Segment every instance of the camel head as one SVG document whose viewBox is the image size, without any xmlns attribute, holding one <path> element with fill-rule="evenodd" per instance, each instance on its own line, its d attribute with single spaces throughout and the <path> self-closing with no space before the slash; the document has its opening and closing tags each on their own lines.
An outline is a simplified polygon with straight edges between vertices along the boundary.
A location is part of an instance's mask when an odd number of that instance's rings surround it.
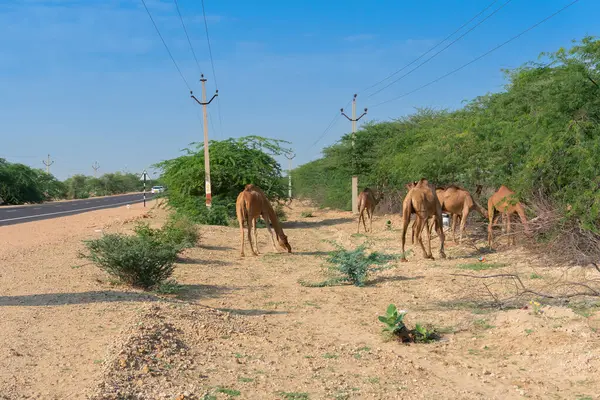
<svg viewBox="0 0 600 400">
<path fill-rule="evenodd" d="M 414 182 L 411 182 L 405 185 L 405 187 L 409 190 L 410 190 L 416 186 L 418 182 L 416 181 L 412 181 Z"/>
<path fill-rule="evenodd" d="M 291 247 L 285 234 L 281 234 L 281 236 L 278 236 L 278 242 L 281 247 L 289 253 L 293 252 L 292 251 Z"/>
</svg>

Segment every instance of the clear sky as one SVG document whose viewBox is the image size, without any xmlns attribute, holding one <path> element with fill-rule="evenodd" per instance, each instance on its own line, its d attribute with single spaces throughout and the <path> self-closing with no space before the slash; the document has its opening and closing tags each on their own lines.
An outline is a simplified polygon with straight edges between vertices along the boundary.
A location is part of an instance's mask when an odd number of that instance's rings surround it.
<svg viewBox="0 0 600 400">
<path fill-rule="evenodd" d="M 210 138 L 218 139 L 253 134 L 292 141 L 297 156 L 293 163 L 304 163 L 318 157 L 323 146 L 333 143 L 350 128 L 350 122 L 340 118 L 317 145 L 312 146 L 339 110 L 358 92 L 359 110 L 412 90 L 464 64 L 568 4 L 572 0 L 512 0 L 469 34 L 403 79 L 374 96 L 361 91 L 415 59 L 489 5 L 492 0 L 364 1 L 313 0 L 291 1 L 204 0 L 220 96 L 221 124 L 216 101 L 210 105 Z M 92 162 L 99 161 L 101 173 L 127 169 L 135 173 L 158 161 L 176 156 L 190 142 L 203 140 L 199 106 L 194 103 L 139 0 L 0 0 L 0 157 L 38 167 L 49 152 L 55 161 L 50 170 L 61 180 L 75 173 L 93 174 Z M 501 89 L 504 82 L 501 68 L 510 68 L 535 59 L 541 51 L 553 51 L 587 34 L 597 34 L 600 0 L 582 0 L 522 37 L 450 77 L 402 99 L 372 108 L 361 121 L 395 118 L 413 112 L 415 107 L 458 108 L 463 100 Z M 199 73 L 172 0 L 145 0 L 174 57 L 196 95 L 200 95 Z M 179 6 L 201 66 L 208 79 L 209 96 L 215 89 L 199 0 L 179 0 Z M 499 0 L 475 21 L 451 38 L 450 42 L 507 1 Z M 445 46 L 446 42 L 401 73 L 398 77 Z"/>
</svg>

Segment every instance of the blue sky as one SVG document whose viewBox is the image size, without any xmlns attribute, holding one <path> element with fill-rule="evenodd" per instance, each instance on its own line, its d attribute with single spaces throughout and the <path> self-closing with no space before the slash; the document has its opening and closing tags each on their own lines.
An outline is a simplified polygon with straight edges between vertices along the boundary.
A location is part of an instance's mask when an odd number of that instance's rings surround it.
<svg viewBox="0 0 600 400">
<path fill-rule="evenodd" d="M 310 147 L 341 108 L 359 91 L 358 109 L 385 101 L 417 87 L 469 61 L 569 3 L 571 0 L 514 0 L 458 42 L 396 84 L 371 97 L 360 91 L 412 61 L 487 6 L 492 0 L 418 1 L 277 1 L 205 0 L 210 35 L 218 83 L 222 125 L 215 100 L 210 107 L 210 138 L 219 139 L 253 134 L 292 141 L 296 154 L 295 164 L 318 158 L 322 147 L 333 143 L 350 128 L 350 122 L 341 118 L 317 145 Z M 55 161 L 51 171 L 61 179 L 76 173 L 92 174 L 92 162 L 99 161 L 101 173 L 119 170 L 139 171 L 158 161 L 176 156 L 190 142 L 203 140 L 199 106 L 194 103 L 139 0 L 0 0 L 0 157 L 38 167 L 48 152 Z M 361 121 L 390 119 L 411 113 L 415 107 L 457 108 L 462 101 L 490 91 L 500 91 L 504 82 L 501 68 L 511 68 L 538 57 L 539 53 L 570 45 L 570 41 L 595 32 L 600 1 L 581 0 L 569 9 L 512 43 L 450 77 L 402 99 L 372 109 Z M 148 6 L 183 73 L 196 94 L 200 95 L 199 74 L 172 0 L 147 0 Z M 215 90 L 204 30 L 201 6 L 199 0 L 178 0 L 203 73 L 207 76 L 209 95 Z M 456 37 L 507 1 L 500 0 Z"/>
</svg>

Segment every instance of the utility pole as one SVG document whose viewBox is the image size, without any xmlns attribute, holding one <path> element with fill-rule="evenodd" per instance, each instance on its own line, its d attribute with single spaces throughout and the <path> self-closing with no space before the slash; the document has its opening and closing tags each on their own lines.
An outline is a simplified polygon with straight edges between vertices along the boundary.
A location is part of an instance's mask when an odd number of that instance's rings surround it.
<svg viewBox="0 0 600 400">
<path fill-rule="evenodd" d="M 204 139 L 204 150 L 205 172 L 205 183 L 206 203 L 206 207 L 211 207 L 212 197 L 211 191 L 210 172 L 209 151 L 208 132 L 208 128 L 207 105 L 210 104 L 215 97 L 218 96 L 218 89 L 208 103 L 206 100 L 206 80 L 202 73 L 200 81 L 202 85 L 202 101 L 200 101 L 194 96 L 192 91 L 189 92 L 191 96 L 198 104 L 202 105 L 203 109 L 203 117 Z"/>
<path fill-rule="evenodd" d="M 47 161 L 43 160 L 42 161 L 43 163 L 46 167 L 46 173 L 49 174 L 50 174 L 50 167 L 53 163 L 54 165 L 54 161 L 50 161 L 50 154 L 48 154 L 48 156 Z"/>
<path fill-rule="evenodd" d="M 357 118 L 356 117 L 356 100 L 357 94 L 354 94 L 352 102 L 352 118 L 348 117 L 344 112 L 343 107 L 340 113 L 352 122 L 352 142 L 353 160 L 352 193 L 352 210 L 353 214 L 357 214 L 358 212 L 357 198 L 358 194 L 358 177 L 356 174 L 356 162 L 355 145 L 356 123 L 359 120 L 365 115 L 367 114 L 367 108 L 364 109 L 364 113 Z"/>
<path fill-rule="evenodd" d="M 92 165 L 92 167 L 94 170 L 94 176 L 96 179 L 97 175 L 97 171 L 100 167 L 100 166 L 97 161 Z"/>
<path fill-rule="evenodd" d="M 294 153 L 286 153 L 285 156 L 289 160 L 288 179 L 289 187 L 288 192 L 288 196 L 291 202 L 292 198 L 292 179 L 291 175 L 292 167 L 292 159 L 295 158 L 296 154 Z"/>
</svg>

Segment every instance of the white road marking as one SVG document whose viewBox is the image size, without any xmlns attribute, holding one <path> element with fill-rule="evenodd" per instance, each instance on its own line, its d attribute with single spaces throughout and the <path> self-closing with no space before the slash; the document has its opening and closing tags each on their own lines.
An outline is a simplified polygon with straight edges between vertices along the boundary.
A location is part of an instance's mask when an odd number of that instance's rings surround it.
<svg viewBox="0 0 600 400">
<path fill-rule="evenodd" d="M 40 207 L 37 207 L 33 208 L 33 210 L 38 210 L 42 208 Z"/>
<path fill-rule="evenodd" d="M 50 213 L 33 215 L 29 216 L 20 217 L 5 219 L 0 220 L 0 222 L 5 222 L 19 220 L 27 219 L 36 218 L 53 215 L 57 215 L 61 214 L 72 213 L 75 211 L 88 211 L 96 209 L 106 208 L 114 206 L 129 204 L 131 202 L 120 202 L 122 203 L 117 203 L 86 208 L 82 209 L 74 210 L 69 210 Z M 8 210 L 5 212 L 13 212 L 17 210 Z"/>
</svg>

